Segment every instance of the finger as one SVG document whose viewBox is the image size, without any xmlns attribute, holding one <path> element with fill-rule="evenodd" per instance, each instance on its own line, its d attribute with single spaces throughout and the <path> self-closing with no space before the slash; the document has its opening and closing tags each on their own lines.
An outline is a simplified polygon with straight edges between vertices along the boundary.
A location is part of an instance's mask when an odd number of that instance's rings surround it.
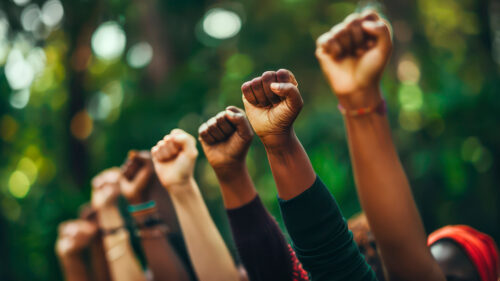
<svg viewBox="0 0 500 281">
<path fill-rule="evenodd" d="M 196 140 L 190 135 L 183 131 L 179 129 L 177 129 L 179 133 L 180 134 L 176 134 L 173 136 L 173 140 L 178 147 L 181 147 L 181 150 L 185 152 L 188 156 L 192 157 L 196 157 L 198 154 L 198 152 L 196 148 Z"/>
<path fill-rule="evenodd" d="M 338 59 L 342 57 L 343 55 L 343 51 L 341 45 L 335 37 L 332 37 L 328 43 L 328 53 L 330 53 L 333 58 Z"/>
<path fill-rule="evenodd" d="M 254 105 L 258 105 L 258 102 L 252 90 L 251 86 L 251 82 L 246 82 L 242 85 L 241 89 L 244 97 L 250 104 Z"/>
<path fill-rule="evenodd" d="M 339 31 L 337 35 L 335 36 L 337 41 L 338 41 L 343 51 L 343 54 L 346 55 L 353 54 L 352 41 L 351 35 L 346 28 L 344 28 L 340 31 Z"/>
<path fill-rule="evenodd" d="M 200 127 L 198 131 L 199 133 L 199 137 L 200 137 L 202 141 L 210 145 L 214 143 L 215 143 L 215 139 L 209 134 L 208 129 L 208 125 L 205 123 L 203 123 Z"/>
<path fill-rule="evenodd" d="M 276 73 L 273 71 L 267 71 L 262 74 L 262 87 L 264 91 L 264 93 L 267 99 L 268 100 L 273 104 L 279 103 L 281 101 L 279 97 L 272 92 L 270 88 L 270 84 L 277 81 Z"/>
<path fill-rule="evenodd" d="M 371 21 L 376 21 L 380 19 L 380 18 L 378 14 L 375 10 L 371 9 L 367 9 L 361 14 L 360 18 L 364 21 L 366 20 Z"/>
<path fill-rule="evenodd" d="M 319 36 L 316 41 L 316 45 L 317 47 L 321 47 L 326 48 L 326 45 L 330 39 L 331 39 L 333 34 L 329 31 L 328 31 Z"/>
<path fill-rule="evenodd" d="M 359 19 L 355 19 L 349 24 L 348 29 L 351 35 L 354 52 L 356 55 L 356 53 L 358 49 L 362 49 L 364 46 L 364 35 L 363 31 L 361 27 L 361 20 Z"/>
<path fill-rule="evenodd" d="M 295 86 L 298 86 L 298 83 L 294 75 L 291 71 L 285 69 L 281 69 L 276 72 L 277 78 L 277 82 L 282 83 L 291 83 Z M 275 94 L 277 93 L 273 90 L 273 91 Z"/>
<path fill-rule="evenodd" d="M 285 98 L 293 108 L 301 108 L 303 104 L 303 101 L 299 92 L 298 87 L 291 83 L 273 83 L 272 82 L 271 87 L 272 91 L 281 97 Z"/>
<path fill-rule="evenodd" d="M 173 154 L 175 155 L 180 149 L 180 147 L 176 145 L 172 138 L 174 137 L 171 134 L 170 136 L 166 142 L 166 144 L 165 145 L 168 151 L 171 155 Z"/>
<path fill-rule="evenodd" d="M 212 118 L 207 121 L 208 129 L 209 133 L 214 137 L 217 142 L 223 141 L 224 140 L 226 136 L 225 135 L 217 126 L 217 122 L 215 118 Z"/>
<path fill-rule="evenodd" d="M 267 106 L 271 104 L 267 99 L 262 86 L 262 78 L 260 77 L 256 77 L 258 78 L 254 78 L 251 82 L 251 87 L 254 94 L 260 106 Z"/>
<path fill-rule="evenodd" d="M 390 48 L 391 44 L 392 44 L 391 39 L 390 31 L 388 26 L 384 21 L 380 20 L 378 21 L 363 21 L 361 25 L 362 30 L 368 34 L 370 36 L 372 36 L 376 38 L 376 44 L 382 47 L 387 49 Z"/>
<path fill-rule="evenodd" d="M 253 136 L 253 132 L 251 128 L 250 124 L 243 110 L 233 106 L 230 106 L 226 108 L 226 117 L 229 122 L 235 127 L 238 134 L 244 139 L 248 140 L 252 138 Z"/>
<path fill-rule="evenodd" d="M 233 134 L 235 130 L 235 127 L 227 120 L 226 115 L 226 111 L 221 111 L 216 117 L 216 122 L 218 127 L 222 132 L 224 134 L 226 138 Z"/>
<path fill-rule="evenodd" d="M 169 149 L 166 144 L 167 141 L 166 140 L 162 140 L 158 143 L 157 148 L 158 146 L 158 153 L 157 151 L 159 161 L 166 161 L 170 159 L 170 157 L 171 153 L 170 153 Z"/>
</svg>

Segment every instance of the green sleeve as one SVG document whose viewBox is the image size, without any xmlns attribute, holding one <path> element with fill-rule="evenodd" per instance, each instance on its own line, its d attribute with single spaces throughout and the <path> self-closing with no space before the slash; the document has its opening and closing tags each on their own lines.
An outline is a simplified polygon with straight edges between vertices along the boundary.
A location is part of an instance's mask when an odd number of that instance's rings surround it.
<svg viewBox="0 0 500 281">
<path fill-rule="evenodd" d="M 352 234 L 348 229 L 347 224 L 335 200 L 318 176 L 315 183 L 303 193 L 289 200 L 278 199 L 283 218 L 297 256 L 306 271 L 308 271 L 313 281 L 333 280 L 331 281 L 344 280 L 354 281 L 363 280 L 377 280 L 374 273 L 364 259 L 353 239 Z"/>
</svg>

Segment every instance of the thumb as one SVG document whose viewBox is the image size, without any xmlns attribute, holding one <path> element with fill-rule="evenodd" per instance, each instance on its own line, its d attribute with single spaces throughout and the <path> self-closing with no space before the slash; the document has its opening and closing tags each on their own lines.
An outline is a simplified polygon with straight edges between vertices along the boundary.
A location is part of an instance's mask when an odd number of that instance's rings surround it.
<svg viewBox="0 0 500 281">
<path fill-rule="evenodd" d="M 291 106 L 294 108 L 301 108 L 303 104 L 303 101 L 298 89 L 297 86 L 291 83 L 271 83 L 270 88 L 275 94 L 285 99 L 289 104 Z"/>
<path fill-rule="evenodd" d="M 231 124 L 235 127 L 238 134 L 244 139 L 249 139 L 253 136 L 252 130 L 249 123 L 244 111 L 234 106 L 230 106 L 226 108 L 226 117 Z"/>
<path fill-rule="evenodd" d="M 377 45 L 378 43 L 381 47 L 388 48 L 391 46 L 392 41 L 391 36 L 391 32 L 388 23 L 387 23 L 382 20 L 379 20 L 375 21 L 363 21 L 361 25 L 363 31 L 377 39 Z"/>
</svg>

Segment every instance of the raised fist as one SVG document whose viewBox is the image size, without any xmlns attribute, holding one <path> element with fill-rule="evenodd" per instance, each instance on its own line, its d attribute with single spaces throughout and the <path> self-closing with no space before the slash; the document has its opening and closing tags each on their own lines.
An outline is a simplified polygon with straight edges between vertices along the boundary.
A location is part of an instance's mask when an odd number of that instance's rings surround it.
<svg viewBox="0 0 500 281">
<path fill-rule="evenodd" d="M 256 133 L 261 139 L 265 146 L 270 146 L 280 145 L 284 137 L 288 137 L 292 131 L 292 127 L 293 123 L 303 106 L 303 101 L 298 89 L 298 84 L 293 74 L 287 70 L 281 69 L 275 72 L 273 71 L 266 71 L 263 75 L 245 83 L 242 85 L 243 99 L 246 112 L 249 120 Z"/>
<path fill-rule="evenodd" d="M 92 206 L 95 210 L 99 210 L 106 207 L 113 206 L 120 193 L 120 186 L 119 184 L 121 176 L 121 172 L 119 168 L 114 167 L 109 169 L 105 170 L 92 179 L 92 197 L 91 202 Z"/>
<path fill-rule="evenodd" d="M 195 162 L 198 152 L 196 148 L 196 139 L 182 130 L 178 129 L 174 129 L 160 141 L 151 150 L 151 152 L 156 173 L 160 180 L 163 186 L 169 190 L 172 186 L 186 184 L 193 175 Z"/>
<path fill-rule="evenodd" d="M 60 257 L 64 257 L 79 253 L 90 245 L 90 243 L 97 233 L 98 228 L 95 223 L 79 219 L 81 220 L 75 220 L 64 222 L 59 225 L 58 236 L 55 249 L 58 256 Z"/>
<path fill-rule="evenodd" d="M 323 71 L 336 95 L 341 99 L 378 89 L 378 85 L 380 81 L 384 68 L 387 63 L 392 47 L 391 36 L 389 26 L 385 21 L 381 19 L 377 13 L 369 10 L 362 14 L 352 14 L 346 18 L 343 22 L 335 26 L 329 31 L 318 38 L 317 43 L 316 56 L 319 61 Z M 361 107 L 374 105 L 363 103 L 377 102 L 369 99 L 360 101 L 360 97 L 356 96 L 353 106 Z"/>
<path fill-rule="evenodd" d="M 224 110 L 201 125 L 199 129 L 199 138 L 208 161 L 217 173 L 222 172 L 230 172 L 235 165 L 241 165 L 245 163 L 245 158 L 253 136 L 253 132 L 243 110 L 233 106 L 229 106 Z"/>
<path fill-rule="evenodd" d="M 152 160 L 149 151 L 133 151 L 135 150 L 129 152 L 128 158 L 125 164 L 121 167 L 122 175 L 120 182 L 121 193 L 130 203 L 135 204 L 145 201 L 145 191 L 154 171 Z"/>
</svg>

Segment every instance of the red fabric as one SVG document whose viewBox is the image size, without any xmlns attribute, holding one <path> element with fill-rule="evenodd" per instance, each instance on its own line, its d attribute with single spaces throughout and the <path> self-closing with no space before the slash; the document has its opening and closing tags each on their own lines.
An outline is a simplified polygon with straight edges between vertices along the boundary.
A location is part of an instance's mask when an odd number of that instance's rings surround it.
<svg viewBox="0 0 500 281">
<path fill-rule="evenodd" d="M 450 225 L 437 230 L 429 235 L 428 240 L 428 246 L 429 246 L 442 239 L 451 239 L 464 249 L 468 256 L 475 266 L 479 274 L 481 281 L 497 281 L 499 276 L 500 266 L 498 250 L 494 241 L 491 237 L 471 227 L 463 225 Z"/>
<path fill-rule="evenodd" d="M 309 281 L 309 277 L 307 272 L 303 269 L 302 265 L 296 256 L 295 252 L 294 251 L 291 247 L 292 246 L 288 245 L 289 252 L 292 260 L 293 266 L 293 281 Z"/>
</svg>

